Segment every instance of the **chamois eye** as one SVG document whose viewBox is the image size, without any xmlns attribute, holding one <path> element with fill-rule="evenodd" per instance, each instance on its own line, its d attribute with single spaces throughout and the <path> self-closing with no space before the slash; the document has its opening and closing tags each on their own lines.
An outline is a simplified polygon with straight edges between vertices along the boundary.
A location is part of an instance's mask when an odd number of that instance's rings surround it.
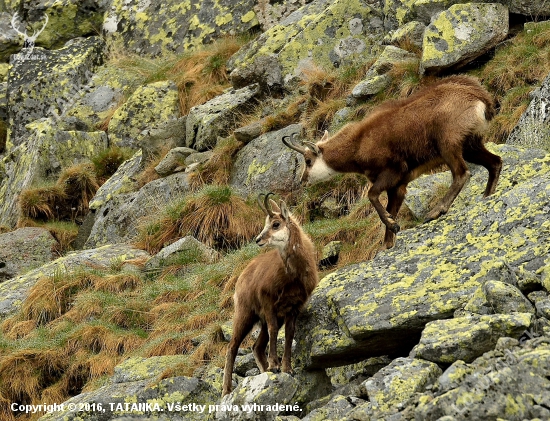
<svg viewBox="0 0 550 421">
<path fill-rule="evenodd" d="M 305 160 L 306 166 L 310 167 L 312 163 L 311 158 L 310 160 L 309 158 Z"/>
<path fill-rule="evenodd" d="M 273 229 L 278 229 L 280 227 L 280 223 L 279 222 L 275 222 L 272 226 Z"/>
</svg>

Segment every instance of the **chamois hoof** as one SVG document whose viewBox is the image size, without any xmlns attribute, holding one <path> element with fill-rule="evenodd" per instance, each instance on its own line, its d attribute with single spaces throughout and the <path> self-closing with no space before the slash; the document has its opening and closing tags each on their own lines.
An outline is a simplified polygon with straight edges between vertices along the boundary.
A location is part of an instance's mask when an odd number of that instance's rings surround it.
<svg viewBox="0 0 550 421">
<path fill-rule="evenodd" d="M 266 371 L 276 374 L 280 373 L 281 371 L 279 367 L 274 367 L 276 368 L 268 368 L 268 370 Z"/>
<path fill-rule="evenodd" d="M 400 226 L 395 222 L 391 224 L 390 229 L 394 234 L 397 234 L 400 230 Z"/>
</svg>

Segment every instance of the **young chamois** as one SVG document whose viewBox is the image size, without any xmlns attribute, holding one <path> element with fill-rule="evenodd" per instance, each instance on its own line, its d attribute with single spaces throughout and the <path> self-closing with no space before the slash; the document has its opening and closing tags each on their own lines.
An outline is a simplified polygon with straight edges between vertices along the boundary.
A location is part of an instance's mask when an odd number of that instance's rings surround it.
<svg viewBox="0 0 550 421">
<path fill-rule="evenodd" d="M 282 325 L 285 324 L 285 344 L 282 365 L 282 372 L 291 373 L 291 350 L 297 316 L 318 283 L 318 278 L 313 244 L 289 212 L 285 203 L 281 201 L 279 206 L 269 198 L 270 193 L 265 196 L 262 204 L 261 195 L 257 198 L 260 206 L 267 216 L 264 228 L 255 240 L 260 247 L 271 245 L 276 249 L 260 255 L 251 261 L 239 276 L 235 286 L 234 303 L 233 334 L 226 356 L 222 397 L 231 392 L 233 367 L 239 346 L 256 323 L 260 323 L 261 329 L 258 337 L 253 346 L 253 353 L 257 364 L 261 372 L 269 371 L 279 372 L 280 364 L 277 354 L 277 334 Z M 265 352 L 269 341 L 269 355 L 266 359 Z"/>
<path fill-rule="evenodd" d="M 294 137 L 284 136 L 282 140 L 285 145 L 304 155 L 306 165 L 301 180 L 303 184 L 315 183 L 328 179 L 338 173 L 364 173 L 372 184 L 367 195 L 386 227 L 384 242 L 387 249 L 393 247 L 395 235 L 400 229 L 395 219 L 405 197 L 407 184 L 424 173 L 444 163 L 451 169 L 452 183 L 444 198 L 426 215 L 426 221 L 433 220 L 446 213 L 470 176 L 465 161 L 484 166 L 489 174 L 484 196 L 494 194 L 502 165 L 501 158 L 485 149 L 482 135 L 495 112 L 493 100 L 476 78 L 465 76 L 450 76 L 424 88 L 407 98 L 384 103 L 359 122 L 348 124 L 330 138 L 327 131 L 318 143 L 304 142 L 302 146 L 296 143 Z M 380 202 L 379 197 L 383 190 L 387 192 L 388 199 L 386 210 Z"/>
</svg>

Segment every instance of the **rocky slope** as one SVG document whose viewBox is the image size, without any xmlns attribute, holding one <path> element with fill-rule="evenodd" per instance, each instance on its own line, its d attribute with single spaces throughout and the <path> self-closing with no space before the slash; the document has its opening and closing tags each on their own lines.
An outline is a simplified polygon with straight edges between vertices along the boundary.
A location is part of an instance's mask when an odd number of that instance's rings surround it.
<svg viewBox="0 0 550 421">
<path fill-rule="evenodd" d="M 180 262 L 179 276 L 186 280 L 191 249 L 192 262 L 215 263 L 229 246 L 218 238 L 208 246 L 189 236 L 150 253 L 136 246 L 142 221 L 163 213 L 169 204 L 193 197 L 201 171 L 230 161 L 224 180 L 242 199 L 270 190 L 299 196 L 301 156 L 281 145 L 280 137 L 312 128 L 290 116 L 269 127 L 268 119 L 284 109 L 306 114 L 333 86 L 317 85 L 319 97 L 300 102 L 304 89 L 300 82 L 318 68 L 364 70 L 360 80 L 340 102 L 332 125 L 340 126 L 368 101 L 390 90 L 398 69 L 413 68 L 417 78 L 470 69 L 518 31 L 535 31 L 543 39 L 550 31 L 548 2 L 508 0 L 470 3 L 464 1 L 330 0 L 237 3 L 224 0 L 206 2 L 50 1 L 17 2 L 0 0 L 0 130 L 0 187 L 0 226 L 0 270 L 0 355 L 8 355 L 12 321 L 29 308 L 29 292 L 45 278 L 77 271 L 111 267 L 162 284 L 165 279 L 157 275 L 172 262 Z M 379 252 L 374 259 L 342 267 L 324 277 L 299 320 L 294 353 L 295 374 L 259 373 L 248 348 L 237 359 L 233 393 L 220 399 L 222 372 L 216 364 L 205 364 L 190 376 L 174 376 L 170 370 L 187 362 L 186 355 L 129 356 L 122 350 L 113 374 L 83 392 L 84 384 L 70 385 L 70 399 L 40 420 L 297 420 L 550 420 L 550 133 L 550 75 L 531 94 L 531 101 L 504 145 L 490 145 L 490 149 L 503 158 L 504 165 L 496 194 L 483 200 L 487 171 L 472 165 L 472 178 L 445 217 L 401 232 L 393 249 Z M 132 154 L 97 191 L 84 209 L 71 209 L 81 225 L 73 250 L 58 258 L 60 236 L 45 228 L 22 227 L 20 194 L 56 179 L 64 168 L 90 160 L 113 146 L 126 148 Z M 250 38 L 226 63 L 230 86 L 182 114 L 182 92 L 191 87 L 160 75 L 169 54 L 188 54 L 217 38 L 247 32 Z M 405 206 L 420 221 L 442 189 L 450 183 L 449 172 L 423 176 L 410 185 Z M 35 401 L 22 393 L 16 403 L 0 398 L 0 414 L 26 420 L 19 404 L 60 403 L 51 391 Z M 137 54 L 141 62 L 158 66 L 149 80 L 114 63 L 120 51 Z M 165 159 L 157 165 L 152 182 L 140 183 L 148 158 L 162 151 Z M 26 24 L 28 34 L 38 30 L 48 15 L 48 23 L 34 41 L 20 34 L 11 24 L 16 10 L 20 29 Z M 223 342 L 232 335 L 229 324 L 222 326 Z M 241 119 L 252 112 L 259 118 L 252 122 Z M 228 138 L 239 142 L 236 149 L 227 148 Z M 198 337 L 190 347 L 199 346 L 204 337 Z M 30 331 L 16 335 L 15 341 L 29 335 Z M 8 372 L 0 361 L 0 377 Z M 346 212 L 336 208 L 331 218 Z"/>
</svg>

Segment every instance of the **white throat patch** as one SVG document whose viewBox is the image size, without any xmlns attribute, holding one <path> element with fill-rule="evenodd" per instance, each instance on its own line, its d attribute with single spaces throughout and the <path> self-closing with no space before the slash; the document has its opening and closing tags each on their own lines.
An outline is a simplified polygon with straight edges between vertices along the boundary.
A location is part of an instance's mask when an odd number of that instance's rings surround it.
<svg viewBox="0 0 550 421">
<path fill-rule="evenodd" d="M 308 183 L 313 184 L 319 182 L 328 180 L 338 173 L 338 172 L 329 167 L 325 162 L 322 155 L 315 159 L 315 161 L 313 165 L 309 171 L 308 178 Z"/>
</svg>

